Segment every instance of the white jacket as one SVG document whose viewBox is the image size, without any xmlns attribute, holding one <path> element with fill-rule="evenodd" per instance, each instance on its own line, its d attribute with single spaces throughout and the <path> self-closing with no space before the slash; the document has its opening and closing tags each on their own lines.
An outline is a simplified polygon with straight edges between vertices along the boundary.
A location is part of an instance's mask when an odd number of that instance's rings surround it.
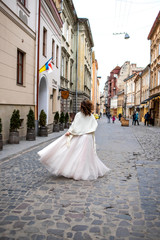
<svg viewBox="0 0 160 240">
<path fill-rule="evenodd" d="M 95 144 L 95 139 L 94 132 L 95 132 L 98 125 L 96 120 L 93 114 L 90 115 L 92 116 L 85 116 L 82 112 L 78 112 L 75 117 L 73 122 L 72 123 L 72 124 L 68 130 L 69 133 L 70 131 L 70 135 L 68 137 L 67 141 L 67 145 L 70 146 L 70 142 L 74 134 L 75 135 L 81 135 L 91 133 L 93 134 L 94 146 Z"/>
<path fill-rule="evenodd" d="M 73 135 L 81 135 L 89 133 L 95 132 L 96 129 L 98 124 L 97 125 L 97 121 L 96 121 L 94 116 L 93 115 L 92 113 L 91 116 L 85 116 L 82 112 L 78 112 L 75 117 L 73 122 L 68 131 L 69 132 Z"/>
</svg>

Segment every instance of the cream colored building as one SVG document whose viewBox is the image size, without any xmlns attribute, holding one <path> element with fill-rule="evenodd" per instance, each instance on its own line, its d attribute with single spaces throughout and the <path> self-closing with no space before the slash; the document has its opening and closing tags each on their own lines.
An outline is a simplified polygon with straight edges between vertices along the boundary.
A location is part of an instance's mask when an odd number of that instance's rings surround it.
<svg viewBox="0 0 160 240">
<path fill-rule="evenodd" d="M 94 45 L 90 26 L 88 19 L 84 18 L 79 18 L 78 21 L 78 29 L 77 56 L 77 62 L 78 70 L 77 68 L 76 89 L 76 102 L 77 110 L 79 110 L 81 101 L 85 99 L 91 99 L 91 92 L 92 72 L 92 49 Z"/>
<path fill-rule="evenodd" d="M 153 119 L 153 124 L 156 126 L 160 126 L 160 10 L 159 12 L 152 27 L 148 36 L 148 41 L 149 39 L 151 43 L 150 47 L 151 63 L 150 69 L 151 67 L 150 80 L 150 94 L 149 101 L 150 99 L 149 106 L 149 107 L 152 119 Z"/>
<path fill-rule="evenodd" d="M 61 45 L 62 29 L 63 23 L 60 17 L 57 9 L 54 3 L 47 0 L 41 0 L 41 4 L 40 27 L 40 42 L 39 51 L 40 49 L 39 56 L 39 69 L 53 56 L 53 71 L 49 73 L 46 70 L 39 74 L 38 102 L 38 117 L 42 108 L 47 115 L 47 120 L 48 130 L 52 132 L 53 128 L 53 122 L 54 116 L 56 111 L 60 112 L 60 97 L 59 99 L 60 91 L 59 93 L 60 85 L 60 79 L 61 57 Z"/>
<path fill-rule="evenodd" d="M 125 85 L 124 88 L 124 116 L 128 118 L 131 118 L 135 109 L 134 107 L 135 105 L 135 83 L 134 81 L 137 75 L 135 72 L 134 74 L 133 74 L 124 80 Z"/>
<path fill-rule="evenodd" d="M 105 114 L 106 113 L 105 100 L 105 92 L 101 93 L 100 94 L 100 112 L 101 114 Z"/>
<path fill-rule="evenodd" d="M 0 2 L 0 28 L 1 32 L 0 41 L 1 61 L 0 65 L 1 71 L 0 103 L 0 115 L 2 119 L 3 129 L 3 136 L 4 142 L 7 142 L 9 134 L 10 118 L 14 109 L 20 109 L 21 126 L 19 130 L 20 138 L 25 138 L 27 128 L 26 123 L 27 117 L 30 107 L 35 111 L 36 127 L 38 127 L 38 118 L 41 110 L 44 109 L 47 115 L 47 125 L 52 129 L 54 112 L 60 109 L 60 102 L 58 105 L 58 100 L 60 81 L 60 60 L 61 32 L 62 22 L 54 3 L 47 0 L 41 0 L 39 5 L 39 1 L 25 0 L 27 1 L 16 0 L 10 1 L 4 0 Z M 49 74 L 45 71 L 39 74 L 39 70 L 52 56 L 57 58 L 54 61 L 53 72 Z"/>
<path fill-rule="evenodd" d="M 28 0 L 23 5 L 23 1 L 10 0 L 2 0 L 0 3 L 0 67 L 1 74 L 0 77 L 0 118 L 2 118 L 3 131 L 2 131 L 4 143 L 6 143 L 9 137 L 10 119 L 14 109 L 20 110 L 21 126 L 19 130 L 20 139 L 26 135 L 26 117 L 31 107 L 34 111 L 35 101 L 35 59 L 36 33 L 36 25 L 35 18 L 37 10 L 37 6 L 36 1 Z"/>
<path fill-rule="evenodd" d="M 143 72 L 138 73 L 134 81 L 135 83 L 135 103 L 134 101 L 135 105 L 135 111 L 138 111 L 139 113 L 139 119 L 141 122 L 140 108 L 141 110 L 141 89 L 142 91 L 141 87 L 142 81 L 141 74 Z"/>
<path fill-rule="evenodd" d="M 141 79 L 141 100 L 140 117 L 142 122 L 144 122 L 144 117 L 147 112 L 149 112 L 149 84 L 150 69 L 150 65 L 149 63 L 143 71 L 142 70 Z"/>
<path fill-rule="evenodd" d="M 58 9 L 63 22 L 63 27 L 61 45 L 61 55 L 60 59 L 61 65 L 60 89 L 60 93 L 62 91 L 69 91 L 69 96 L 67 100 L 60 97 L 61 104 L 60 109 L 60 110 L 64 112 L 68 112 L 71 114 L 77 110 L 75 110 L 76 106 L 76 102 L 75 100 L 76 96 L 75 92 L 76 86 L 77 71 L 76 64 L 77 60 L 76 56 L 77 50 L 77 43 L 78 39 L 77 28 L 77 23 L 78 19 L 77 16 L 72 0 L 68 1 L 68 0 L 61 1 L 57 0 L 54 0 L 55 3 Z"/>
<path fill-rule="evenodd" d="M 124 79 L 128 77 L 130 72 L 130 62 L 128 61 L 126 61 L 121 67 L 118 78 L 117 79 L 117 86 L 118 90 L 117 95 L 117 117 L 120 113 L 123 114 L 123 109 L 124 99 L 122 99 L 124 95 Z M 122 93 L 123 91 L 123 95 Z"/>
</svg>

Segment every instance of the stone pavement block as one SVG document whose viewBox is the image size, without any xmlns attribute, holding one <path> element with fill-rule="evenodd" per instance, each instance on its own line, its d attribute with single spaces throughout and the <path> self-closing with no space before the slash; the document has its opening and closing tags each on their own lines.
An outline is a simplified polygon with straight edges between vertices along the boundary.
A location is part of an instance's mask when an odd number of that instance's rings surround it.
<svg viewBox="0 0 160 240">
<path fill-rule="evenodd" d="M 160 191 L 158 187 L 160 184 L 160 169 L 159 158 L 160 152 L 159 148 L 160 144 L 160 130 L 152 127 L 147 128 L 140 124 L 140 126 L 130 126 L 126 128 L 121 127 L 119 121 L 116 120 L 115 124 L 108 124 L 106 117 L 98 120 L 99 125 L 96 134 L 97 153 L 99 157 L 112 171 L 103 177 L 93 181 L 76 181 L 62 177 L 54 177 L 39 163 L 37 152 L 54 140 L 53 134 L 50 138 L 41 139 L 37 139 L 36 146 L 22 147 L 22 141 L 19 145 L 19 152 L 11 153 L 7 145 L 4 153 L 7 154 L 4 159 L 0 154 L 0 167 L 1 171 L 0 178 L 1 183 L 0 188 L 1 193 L 0 204 L 0 239 L 42 240 L 44 239 L 51 240 L 60 239 L 64 240 L 73 239 L 96 240 L 94 239 L 107 240 L 159 240 L 160 232 L 160 203 L 159 199 Z"/>
</svg>

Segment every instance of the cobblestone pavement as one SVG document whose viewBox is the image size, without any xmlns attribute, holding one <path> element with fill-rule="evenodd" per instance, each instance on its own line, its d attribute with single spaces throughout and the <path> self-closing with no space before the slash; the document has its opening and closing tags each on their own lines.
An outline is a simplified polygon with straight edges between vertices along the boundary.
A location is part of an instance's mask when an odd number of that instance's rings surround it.
<svg viewBox="0 0 160 240">
<path fill-rule="evenodd" d="M 71 239 L 76 240 L 138 240 L 160 240 L 160 132 L 160 128 L 140 126 L 121 127 L 117 119 L 115 124 L 107 123 L 106 117 L 99 120 L 99 125 L 96 134 L 97 154 L 106 165 L 112 169 L 110 173 L 103 177 L 93 181 L 77 181 L 60 177 L 54 177 L 39 163 L 37 152 L 49 143 L 43 143 L 14 157 L 7 159 L 0 164 L 1 175 L 0 221 L 0 239 L 3 240 L 63 240 Z"/>
</svg>

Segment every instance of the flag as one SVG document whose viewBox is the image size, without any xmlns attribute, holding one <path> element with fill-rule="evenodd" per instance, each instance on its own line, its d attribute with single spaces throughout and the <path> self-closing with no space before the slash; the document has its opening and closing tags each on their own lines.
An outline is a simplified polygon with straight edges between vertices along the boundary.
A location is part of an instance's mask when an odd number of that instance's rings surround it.
<svg viewBox="0 0 160 240">
<path fill-rule="evenodd" d="M 40 73 L 47 70 L 48 72 L 49 73 L 53 71 L 52 64 L 52 58 L 54 57 L 51 57 L 40 69 L 39 71 Z"/>
</svg>

